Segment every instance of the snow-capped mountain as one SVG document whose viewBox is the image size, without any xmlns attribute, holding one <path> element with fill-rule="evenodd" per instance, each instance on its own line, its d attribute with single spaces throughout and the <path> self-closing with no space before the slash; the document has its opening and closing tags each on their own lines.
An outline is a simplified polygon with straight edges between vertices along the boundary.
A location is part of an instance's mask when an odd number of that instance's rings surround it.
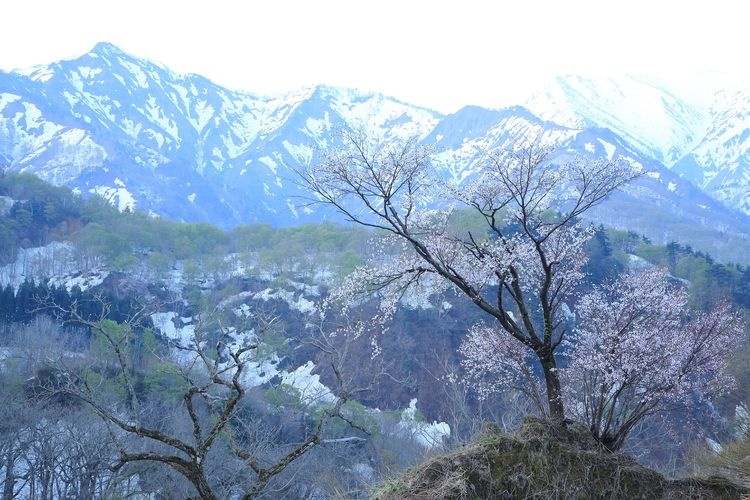
<svg viewBox="0 0 750 500">
<path fill-rule="evenodd" d="M 651 157 L 643 153 L 608 128 L 569 128 L 538 118 L 525 108 L 514 107 L 503 110 L 490 110 L 469 106 L 443 119 L 424 141 L 436 148 L 435 164 L 448 177 L 460 181 L 470 178 L 476 170 L 485 152 L 497 148 L 508 148 L 534 140 L 538 145 L 553 147 L 554 161 L 564 161 L 578 154 L 611 159 L 622 157 L 641 167 L 645 173 L 622 192 L 616 193 L 590 213 L 593 220 L 617 228 L 635 231 L 646 236 L 656 243 L 665 244 L 671 241 L 689 242 L 697 249 L 709 252 L 719 259 L 738 261 L 737 248 L 750 248 L 750 218 L 726 207 Z"/>
<path fill-rule="evenodd" d="M 590 79 L 573 76 L 558 77 L 543 91 L 533 95 L 525 104 L 536 115 L 556 123 L 576 128 L 600 127 L 612 130 L 642 153 L 662 163 L 728 207 L 750 214 L 750 163 L 748 159 L 750 127 L 750 96 L 741 83 L 731 81 L 718 91 L 708 88 L 700 98 L 679 96 L 662 85 L 643 78 L 629 77 Z"/>
<path fill-rule="evenodd" d="M 703 138 L 690 152 L 674 165 L 674 170 L 688 180 L 728 206 L 734 207 L 745 213 L 750 214 L 750 93 L 743 91 L 717 93 L 715 101 L 711 108 L 711 122 Z"/>
<path fill-rule="evenodd" d="M 629 77 L 589 79 L 575 76 L 560 76 L 547 89 L 532 96 L 524 105 L 539 117 L 568 127 L 581 128 L 597 127 L 610 129 L 644 153 L 670 167 L 691 149 L 701 138 L 705 130 L 707 118 L 705 112 L 657 84 L 643 78 Z"/>
<path fill-rule="evenodd" d="M 84 193 L 100 193 L 120 208 L 137 208 L 175 219 L 210 222 L 225 227 L 257 221 L 283 225 L 321 219 L 301 198 L 306 194 L 295 183 L 294 168 L 317 161 L 318 152 L 335 144 L 337 128 L 363 128 L 385 139 L 415 137 L 436 149 L 435 165 L 445 176 L 460 182 L 472 176 L 487 150 L 530 141 L 554 147 L 560 160 L 575 154 L 629 158 L 651 172 L 628 191 L 601 206 L 596 216 L 603 222 L 644 233 L 659 243 L 694 235 L 695 231 L 711 234 L 702 239 L 728 244 L 736 239 L 750 240 L 750 218 L 726 208 L 664 167 L 675 164 L 675 171 L 710 189 L 704 178 L 692 171 L 686 165 L 719 165 L 731 151 L 731 161 L 746 161 L 746 152 L 731 134 L 736 131 L 742 139 L 742 109 L 750 111 L 747 101 L 736 97 L 717 111 L 701 111 L 658 86 L 636 79 L 589 81 L 570 77 L 558 79 L 552 89 L 529 100 L 528 106 L 494 110 L 471 106 L 447 116 L 382 95 L 321 86 L 275 96 L 263 96 L 223 88 L 198 75 L 179 75 L 162 66 L 129 55 L 104 42 L 82 57 L 24 71 L 0 74 L 0 168 L 31 172 L 56 184 L 65 184 Z M 715 135 L 703 133 L 708 123 Z M 714 255 L 724 250 L 712 248 Z"/>
<path fill-rule="evenodd" d="M 255 220 L 285 224 L 303 218 L 291 197 L 295 191 L 285 167 L 311 161 L 316 149 L 326 147 L 336 128 L 365 126 L 387 137 L 425 136 L 441 118 L 438 113 L 405 104 L 384 96 L 323 87 L 308 88 L 281 96 L 269 97 L 227 90 L 198 75 L 178 75 L 163 67 L 126 54 L 112 45 L 103 43 L 81 57 L 20 73 L 0 74 L 0 166 L 36 174 L 48 181 L 103 195 L 122 209 L 135 207 L 177 219 L 210 221 L 226 227 Z"/>
</svg>

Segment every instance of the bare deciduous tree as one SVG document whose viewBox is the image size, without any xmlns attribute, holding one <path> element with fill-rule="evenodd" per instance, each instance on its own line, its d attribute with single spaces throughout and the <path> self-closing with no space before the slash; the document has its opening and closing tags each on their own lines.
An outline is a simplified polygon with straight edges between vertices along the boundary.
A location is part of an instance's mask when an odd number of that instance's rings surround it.
<svg viewBox="0 0 750 500">
<path fill-rule="evenodd" d="M 172 344 L 180 360 L 172 372 L 179 379 L 179 401 L 172 416 L 186 423 L 182 430 L 166 425 L 147 405 L 138 387 L 138 374 L 134 367 L 133 348 L 146 323 L 146 308 L 136 309 L 126 321 L 117 323 L 107 320 L 110 305 L 103 302 L 98 309 L 102 313 L 96 319 L 81 316 L 76 303 L 64 311 L 54 304 L 47 304 L 93 332 L 94 340 L 105 348 L 99 359 L 85 366 L 78 360 L 60 369 L 67 382 L 63 388 L 55 388 L 86 403 L 107 426 L 109 435 L 117 450 L 118 457 L 113 466 L 115 473 L 136 463 L 157 463 L 168 467 L 186 479 L 193 487 L 198 498 L 212 499 L 231 494 L 250 499 L 261 495 L 270 482 L 311 449 L 325 442 L 324 431 L 329 420 L 340 419 L 356 428 L 356 424 L 347 418 L 344 406 L 356 391 L 346 386 L 334 360 L 332 366 L 339 386 L 330 404 L 323 408 L 315 425 L 303 442 L 280 447 L 287 450 L 279 454 L 258 454 L 239 409 L 247 392 L 243 378 L 266 331 L 275 327 L 276 318 L 228 307 L 200 315 L 191 337 Z M 233 471 L 235 479 L 231 484 L 222 484 L 223 479 L 211 477 L 216 470 L 210 463 L 219 450 L 244 468 L 243 474 Z M 119 384 L 124 396 L 120 401 L 112 399 L 112 386 L 107 392 L 102 390 L 106 384 Z M 102 359 L 102 354 L 109 354 L 110 360 Z"/>
</svg>

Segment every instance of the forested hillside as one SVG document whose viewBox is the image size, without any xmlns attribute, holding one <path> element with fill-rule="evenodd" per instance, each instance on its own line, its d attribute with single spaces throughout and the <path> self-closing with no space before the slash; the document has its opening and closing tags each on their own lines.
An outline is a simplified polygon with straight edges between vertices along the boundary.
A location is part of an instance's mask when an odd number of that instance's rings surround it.
<svg viewBox="0 0 750 500">
<path fill-rule="evenodd" d="M 6 173 L 0 176 L 2 251 L 0 266 L 0 334 L 5 424 L 0 437 L 4 491 L 10 496 L 96 498 L 147 492 L 188 497 L 206 477 L 217 496 L 245 494 L 297 497 L 366 497 L 370 487 L 430 453 L 469 441 L 490 420 L 512 429 L 533 406 L 513 392 L 482 400 L 467 382 L 458 348 L 480 315 L 469 300 L 447 291 L 421 302 L 404 299 L 388 325 L 357 335 L 377 310 L 376 300 L 323 314 L 327 297 L 355 268 L 383 251 L 396 252 L 378 231 L 329 223 L 280 228 L 258 224 L 223 230 L 210 225 L 174 222 L 137 211 L 119 211 L 97 196 L 84 197 L 25 174 Z M 727 300 L 746 317 L 750 303 L 750 267 L 715 262 L 710 256 L 679 244 L 657 245 L 640 235 L 597 226 L 583 248 L 588 258 L 577 295 L 631 270 L 661 265 L 687 293 L 695 315 Z M 644 422 L 626 443 L 625 450 L 642 462 L 671 474 L 689 470 L 706 438 L 728 443 L 737 429 L 736 410 L 750 401 L 750 343 L 746 337 L 731 363 L 737 383 L 719 399 L 690 411 L 662 414 Z M 189 443 L 197 424 L 204 433 L 215 427 L 217 440 L 191 455 L 180 443 Z M 469 211 L 456 211 L 447 224 L 455 229 L 481 231 L 481 222 Z M 135 455 L 144 442 L 157 443 L 150 458 Z M 184 457 L 186 474 L 169 464 L 172 456 Z M 235 374 L 247 387 L 238 393 L 230 384 Z M 199 475 L 188 472 L 203 460 Z M 241 351 L 250 357 L 232 361 Z"/>
</svg>

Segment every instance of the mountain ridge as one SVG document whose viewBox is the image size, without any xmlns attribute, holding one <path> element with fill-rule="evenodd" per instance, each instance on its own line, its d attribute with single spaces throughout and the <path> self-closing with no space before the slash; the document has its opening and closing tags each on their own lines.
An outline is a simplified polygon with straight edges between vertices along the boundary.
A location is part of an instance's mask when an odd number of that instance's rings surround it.
<svg viewBox="0 0 750 500">
<path fill-rule="evenodd" d="M 661 241 L 670 230 L 658 232 L 658 219 L 681 218 L 681 225 L 730 228 L 733 235 L 744 240 L 750 238 L 750 218 L 721 205 L 670 172 L 661 162 L 670 151 L 661 144 L 644 144 L 642 131 L 635 130 L 633 120 L 607 119 L 602 102 L 615 99 L 603 92 L 596 109 L 576 118 L 586 101 L 571 90 L 564 112 L 570 112 L 567 123 L 558 123 L 543 108 L 553 101 L 530 101 L 531 107 L 517 106 L 494 110 L 470 105 L 448 116 L 380 94 L 319 85 L 270 96 L 226 89 L 199 75 L 180 75 L 157 63 L 134 57 L 105 41 L 85 55 L 23 72 L 0 73 L 0 166 L 11 170 L 30 172 L 56 184 L 65 184 L 83 193 L 100 193 L 121 209 L 137 209 L 179 220 L 212 222 L 224 228 L 255 221 L 283 225 L 319 220 L 327 216 L 297 202 L 303 193 L 293 180 L 293 169 L 316 162 L 322 150 L 341 145 L 335 131 L 344 128 L 363 128 L 382 140 L 415 138 L 436 150 L 435 166 L 447 177 L 460 183 L 471 177 L 489 149 L 515 147 L 522 141 L 551 146 L 560 160 L 573 154 L 623 157 L 642 164 L 659 175 L 631 189 L 629 207 L 649 199 L 651 227 L 644 230 Z M 668 132 L 682 138 L 673 159 L 693 144 L 695 110 L 667 95 L 661 115 L 685 118 Z M 720 189 L 735 189 L 745 179 L 724 175 Z M 660 89 L 640 81 L 628 85 L 647 88 L 654 101 Z M 605 205 L 598 214 L 612 223 L 615 212 Z M 717 155 L 694 155 L 698 164 Z M 575 89 L 590 85 L 578 78 Z M 680 160 L 675 160 L 675 172 L 682 173 Z"/>
</svg>

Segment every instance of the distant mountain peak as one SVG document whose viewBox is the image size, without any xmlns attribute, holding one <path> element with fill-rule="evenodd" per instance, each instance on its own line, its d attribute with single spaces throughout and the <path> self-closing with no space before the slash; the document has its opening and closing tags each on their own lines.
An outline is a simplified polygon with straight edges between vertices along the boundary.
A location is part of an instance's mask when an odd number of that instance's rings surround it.
<svg viewBox="0 0 750 500">
<path fill-rule="evenodd" d="M 97 43 L 92 49 L 89 53 L 94 53 L 100 55 L 129 55 L 124 51 L 117 46 L 109 42 L 103 41 Z"/>
<path fill-rule="evenodd" d="M 586 78 L 575 75 L 559 76 L 544 90 L 533 95 L 525 104 L 533 113 L 544 119 L 574 128 L 591 127 L 608 128 L 642 151 L 669 166 L 673 165 L 699 141 L 706 128 L 705 111 L 694 106 L 654 82 L 642 77 L 632 76 L 597 78 Z"/>
<path fill-rule="evenodd" d="M 156 63 L 130 55 L 112 43 L 102 42 L 80 57 L 24 71 L 0 74 L 0 167 L 34 173 L 51 182 L 106 196 L 111 202 L 176 219 L 212 222 L 225 227 L 256 221 L 282 225 L 321 219 L 308 205 L 298 205 L 303 194 L 293 180 L 293 169 L 318 162 L 321 151 L 342 145 L 335 130 L 363 127 L 382 140 L 414 138 L 436 149 L 435 169 L 459 183 L 473 177 L 484 154 L 495 148 L 512 149 L 531 140 L 552 147 L 564 158 L 577 153 L 610 157 L 622 156 L 664 172 L 647 191 L 665 207 L 668 200 L 675 208 L 671 213 L 660 207 L 662 220 L 680 212 L 691 214 L 683 220 L 686 227 L 726 220 L 726 215 L 707 216 L 718 204 L 697 195 L 658 163 L 682 157 L 693 142 L 711 138 L 694 132 L 704 113 L 711 113 L 716 148 L 697 149 L 690 162 L 677 165 L 685 171 L 719 169 L 719 160 L 729 152 L 742 163 L 747 147 L 736 147 L 750 104 L 745 100 L 728 96 L 716 110 L 696 110 L 659 86 L 635 78 L 591 80 L 573 75 L 556 78 L 548 89 L 524 104 L 501 109 L 468 106 L 448 116 L 380 93 L 320 84 L 268 96 L 226 89 L 199 75 L 182 75 Z M 738 183 L 731 164 L 710 185 L 743 193 Z M 734 201 L 714 188 L 716 198 Z M 745 210 L 747 203 L 726 203 Z"/>
</svg>

